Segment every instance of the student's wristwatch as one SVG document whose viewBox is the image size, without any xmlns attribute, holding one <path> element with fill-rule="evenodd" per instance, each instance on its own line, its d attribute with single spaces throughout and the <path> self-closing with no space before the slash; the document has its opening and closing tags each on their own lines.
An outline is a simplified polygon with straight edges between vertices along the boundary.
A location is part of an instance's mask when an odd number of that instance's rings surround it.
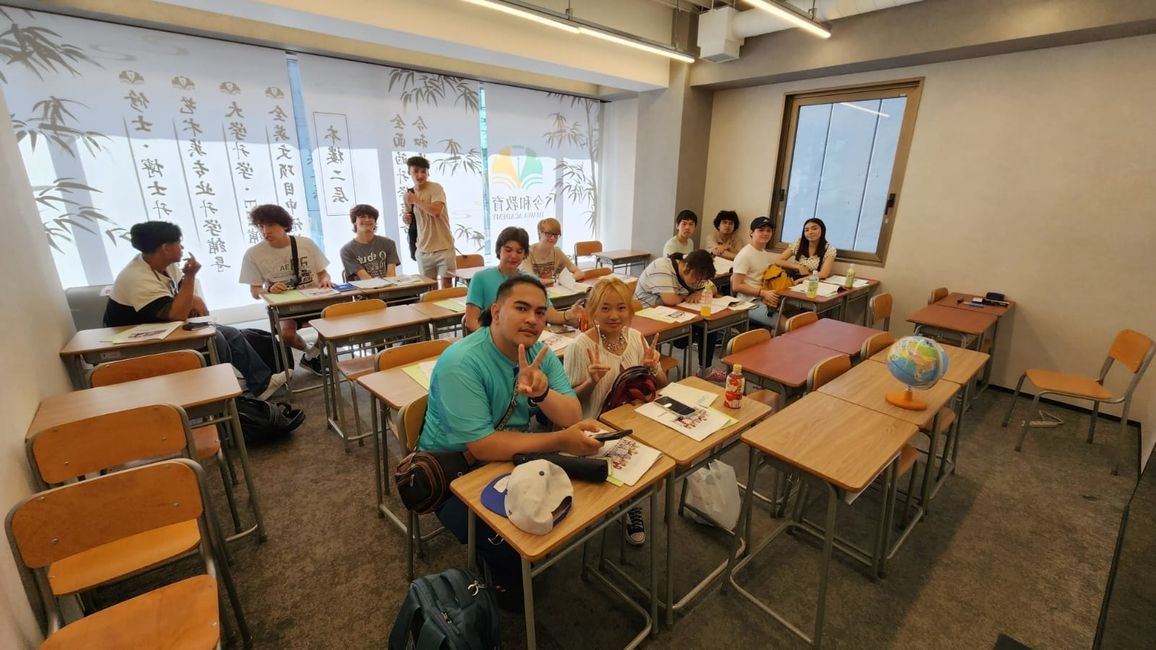
<svg viewBox="0 0 1156 650">
<path fill-rule="evenodd" d="M 527 398 L 528 403 L 532 406 L 536 406 L 546 399 L 551 389 L 548 385 L 546 389 L 540 396 L 528 397 Z"/>
</svg>

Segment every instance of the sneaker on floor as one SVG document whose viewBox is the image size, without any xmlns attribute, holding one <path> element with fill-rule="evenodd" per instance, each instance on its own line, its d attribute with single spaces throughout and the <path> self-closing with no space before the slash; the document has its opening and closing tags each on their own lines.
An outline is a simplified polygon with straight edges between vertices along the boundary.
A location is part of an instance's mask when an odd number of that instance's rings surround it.
<svg viewBox="0 0 1156 650">
<path fill-rule="evenodd" d="M 626 518 L 625 535 L 627 542 L 634 546 L 641 546 L 645 543 L 646 539 L 645 527 L 643 514 L 641 508 L 634 508 L 628 511 Z"/>
<path fill-rule="evenodd" d="M 311 358 L 302 357 L 300 365 L 318 376 L 322 376 L 324 373 L 324 369 L 322 359 L 320 355 L 318 355 Z"/>
<path fill-rule="evenodd" d="M 288 371 L 275 373 L 271 377 L 266 389 L 261 394 L 257 396 L 257 400 L 266 401 L 281 388 L 286 385 L 288 378 Z"/>
<path fill-rule="evenodd" d="M 720 369 L 711 367 L 708 372 L 707 370 L 700 373 L 699 377 L 708 381 L 721 384 L 725 382 L 727 376 L 726 372 Z"/>
</svg>

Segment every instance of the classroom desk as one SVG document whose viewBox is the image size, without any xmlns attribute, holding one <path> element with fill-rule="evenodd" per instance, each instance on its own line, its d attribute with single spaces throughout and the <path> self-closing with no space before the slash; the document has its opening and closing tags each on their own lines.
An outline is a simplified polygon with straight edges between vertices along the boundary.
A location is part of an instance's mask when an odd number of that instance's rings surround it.
<svg viewBox="0 0 1156 650">
<path fill-rule="evenodd" d="M 460 281 L 463 285 L 468 285 L 474 275 L 488 267 L 482 266 L 478 266 L 476 267 L 471 267 L 452 270 L 449 275 L 457 281 Z"/>
<path fill-rule="evenodd" d="M 463 329 L 464 311 L 455 311 L 432 302 L 420 302 L 410 305 L 415 309 L 424 314 L 429 320 L 429 339 L 439 338 L 440 334 L 452 331 L 456 333 Z M 464 297 L 460 299 L 464 302 Z"/>
<path fill-rule="evenodd" d="M 337 369 L 338 347 L 365 346 L 383 343 L 387 340 L 427 340 L 429 333 L 429 317 L 421 310 L 410 304 L 403 304 L 376 310 L 335 317 L 314 319 L 308 322 L 317 332 L 326 349 L 323 383 L 327 423 L 342 439 L 348 451 L 348 443 L 372 434 L 360 434 L 360 420 L 355 395 L 352 401 L 358 434 L 350 437 L 344 430 L 345 422 L 344 411 L 338 391 L 340 379 Z M 335 412 L 338 419 L 332 418 Z"/>
<path fill-rule="evenodd" d="M 942 379 L 929 389 L 913 391 L 929 406 L 924 410 L 910 410 L 893 405 L 886 400 L 885 393 L 905 389 L 904 385 L 894 378 L 885 365 L 876 363 L 861 363 L 819 388 L 817 391 L 912 424 L 929 433 L 928 466 L 934 465 L 932 461 L 938 452 L 939 412 L 960 389 L 960 385 Z M 928 511 L 932 487 L 932 471 L 926 471 L 923 477 L 920 510 L 910 526 Z"/>
<path fill-rule="evenodd" d="M 875 554 L 880 557 L 884 548 L 883 532 L 889 527 L 894 496 L 895 462 L 902 449 L 917 432 L 916 425 L 814 391 L 743 433 L 740 440 L 749 446 L 749 471 L 743 503 L 743 536 L 735 538 L 728 569 L 728 585 L 805 641 L 816 647 L 821 646 L 831 554 L 835 544 L 837 503 L 845 494 L 863 491 L 878 476 L 886 470 L 884 509 L 875 540 Z M 735 576 L 784 531 L 794 528 L 817 534 L 813 528 L 789 518 L 757 545 L 750 545 L 750 521 L 754 489 L 761 456 L 783 471 L 797 471 L 805 480 L 822 485 L 828 496 L 825 521 L 814 630 L 810 636 L 737 584 Z M 743 539 L 748 541 L 750 552 L 740 560 L 737 556 Z"/>
<path fill-rule="evenodd" d="M 601 415 L 599 420 L 616 429 L 633 429 L 632 437 L 642 443 L 656 449 L 675 463 L 675 470 L 667 475 L 665 499 L 667 560 L 666 565 L 666 621 L 668 626 L 673 626 L 673 612 L 682 610 L 723 575 L 726 568 L 725 561 L 709 574 L 675 603 L 674 596 L 674 544 L 671 520 L 674 510 L 674 489 L 677 483 L 729 450 L 738 442 L 738 435 L 771 413 L 770 407 L 760 402 L 744 397 L 739 409 L 728 409 L 723 404 L 723 388 L 697 377 L 689 377 L 676 382 L 713 393 L 717 396 L 712 407 L 738 420 L 735 424 L 717 431 L 700 442 L 637 413 L 635 405 L 624 405 Z M 651 511 L 652 520 L 657 522 L 657 512 Z"/>
<path fill-rule="evenodd" d="M 802 388 L 806 383 L 809 372 L 816 363 L 835 355 L 833 350 L 782 336 L 768 340 L 723 358 L 723 362 L 729 366 L 741 363 L 744 374 L 772 382 L 778 386 L 778 392 L 786 398 L 788 390 Z"/>
<path fill-rule="evenodd" d="M 584 283 L 579 283 L 580 290 L 573 292 L 563 287 L 547 286 L 547 295 L 553 308 L 560 311 L 564 311 L 580 301 L 585 299 L 589 291 L 589 287 L 584 285 Z M 567 292 L 562 295 L 557 295 L 563 292 Z"/>
<path fill-rule="evenodd" d="M 616 249 L 618 250 L 604 251 L 593 254 L 596 259 L 596 265 L 600 267 L 605 263 L 609 266 L 616 272 L 618 268 L 625 267 L 628 274 L 634 265 L 645 266 L 652 257 L 650 253 L 646 251 L 627 249 Z"/>
<path fill-rule="evenodd" d="M 718 332 L 725 334 L 728 330 L 737 329 L 744 331 L 749 329 L 749 309 L 726 309 L 719 311 L 714 311 L 708 316 L 701 316 L 701 310 L 679 306 L 679 309 L 693 313 L 699 314 L 702 324 L 702 337 L 699 343 L 705 351 L 710 334 Z M 724 335 L 720 341 L 720 348 L 725 349 L 726 340 Z"/>
<path fill-rule="evenodd" d="M 997 317 L 992 329 L 990 349 L 994 352 L 998 338 L 1000 323 L 1007 314 L 1015 308 L 1015 301 L 1007 301 L 1007 307 L 997 305 L 984 305 L 972 306 L 971 299 L 979 296 L 975 294 L 953 292 L 934 304 L 992 315 Z M 992 368 L 989 364 L 984 371 L 982 390 L 986 388 L 990 383 Z"/>
<path fill-rule="evenodd" d="M 168 335 L 165 339 L 114 344 L 102 340 L 135 326 L 117 327 L 79 330 L 59 352 L 74 388 L 80 390 L 88 387 L 84 374 L 84 361 L 94 366 L 104 362 L 142 356 L 183 349 L 207 350 L 210 365 L 219 364 L 218 352 L 212 342 L 217 330 L 213 326 L 190 331 L 178 328 Z"/>
<path fill-rule="evenodd" d="M 997 320 L 996 315 L 963 308 L 946 307 L 938 304 L 932 304 L 919 309 L 908 317 L 907 321 L 916 324 L 915 333 L 919 334 L 921 327 L 930 327 L 955 332 L 962 335 L 962 347 L 980 349 L 986 332 L 993 327 Z M 969 342 L 972 337 L 975 341 L 974 346 Z"/>
<path fill-rule="evenodd" d="M 806 281 L 797 284 L 787 290 L 780 292 L 782 300 L 780 307 L 781 311 L 794 304 L 805 309 L 809 309 L 818 315 L 830 311 L 838 310 L 838 319 L 846 321 L 846 307 L 853 300 L 868 299 L 870 295 L 880 284 L 878 280 L 866 279 L 867 285 L 849 290 L 841 288 L 832 296 L 809 298 L 806 294 Z M 781 318 L 776 322 L 775 335 L 779 333 Z M 867 311 L 865 307 L 863 321 L 866 326 Z"/>
<path fill-rule="evenodd" d="M 574 481 L 572 506 L 569 514 L 546 535 L 529 534 L 517 528 L 506 518 L 491 511 L 480 503 L 481 490 L 497 477 L 512 471 L 513 465 L 507 461 L 490 463 L 454 480 L 450 489 L 468 508 L 468 528 L 467 561 L 472 570 L 476 566 L 476 521 L 479 517 L 505 540 L 521 557 L 527 645 L 532 650 L 536 647 L 535 618 L 532 579 L 574 549 L 581 547 L 608 526 L 614 524 L 620 515 L 649 497 L 651 513 L 657 512 L 657 490 L 663 478 L 673 470 L 674 462 L 661 456 L 646 474 L 633 486 L 616 486 L 608 482 L 596 483 Z M 595 571 L 588 568 L 583 557 L 583 572 L 598 578 L 630 607 L 642 614 L 646 621 L 645 627 L 627 647 L 635 647 L 656 630 L 657 608 L 657 573 L 655 569 L 655 542 L 649 539 L 650 611 L 642 608 L 616 586 Z"/>
<path fill-rule="evenodd" d="M 831 319 L 821 319 L 816 322 L 780 336 L 782 340 L 798 341 L 825 348 L 853 357 L 857 356 L 860 352 L 863 344 L 866 340 L 879 333 L 879 330 Z"/>
<path fill-rule="evenodd" d="M 682 371 L 684 375 L 688 374 L 691 367 L 690 362 L 690 351 L 692 343 L 693 325 L 701 321 L 702 317 L 696 314 L 693 318 L 682 322 L 668 323 L 639 316 L 634 316 L 631 322 L 631 327 L 639 331 L 647 342 L 650 342 L 655 334 L 659 334 L 659 343 L 672 343 L 681 339 L 685 339 L 687 344 L 683 352 L 683 362 Z"/>
<path fill-rule="evenodd" d="M 175 404 L 184 408 L 190 420 L 203 419 L 199 424 L 224 423 L 223 429 L 236 446 L 255 521 L 255 525 L 228 538 L 232 540 L 256 531 L 262 542 L 267 538 L 253 474 L 251 469 L 234 399 L 243 394 L 232 365 L 219 364 L 160 376 L 54 395 L 42 400 L 28 430 L 26 441 L 35 433 L 63 424 L 127 409 L 158 404 Z"/>
</svg>

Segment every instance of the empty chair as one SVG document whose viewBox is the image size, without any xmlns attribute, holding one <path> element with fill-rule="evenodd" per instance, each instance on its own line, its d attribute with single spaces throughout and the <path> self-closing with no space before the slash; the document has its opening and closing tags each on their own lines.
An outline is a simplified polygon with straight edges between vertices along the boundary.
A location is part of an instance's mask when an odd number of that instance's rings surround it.
<svg viewBox="0 0 1156 650">
<path fill-rule="evenodd" d="M 850 356 L 839 354 L 820 361 L 812 367 L 808 374 L 806 386 L 806 392 L 812 392 L 851 369 Z"/>
<path fill-rule="evenodd" d="M 609 275 L 613 273 L 612 269 L 608 267 L 600 267 L 598 268 L 589 269 L 585 271 L 585 279 L 590 280 Z"/>
<path fill-rule="evenodd" d="M 1127 426 L 1134 390 L 1151 362 L 1156 349 L 1150 337 L 1130 329 L 1124 329 L 1119 332 L 1113 341 L 1097 378 L 1038 369 L 1027 369 L 1018 381 L 1013 398 L 1002 425 L 1006 427 L 1011 418 L 1017 400 L 1025 379 L 1029 380 L 1038 390 L 1032 401 L 1029 416 L 1024 419 L 1015 449 L 1020 451 L 1028 429 L 1030 416 L 1037 411 L 1039 399 L 1044 395 L 1054 395 L 1091 401 L 1093 408 L 1086 443 L 1092 443 L 1101 404 L 1124 404 L 1121 419 L 1121 446 L 1125 445 Z M 1112 366 L 1117 362 L 1132 371 L 1132 377 L 1122 395 L 1117 395 L 1106 389 L 1104 383 Z M 1119 473 L 1119 460 L 1113 466 L 1113 474 Z"/>
<path fill-rule="evenodd" d="M 806 311 L 787 319 L 784 324 L 784 332 L 790 332 L 800 328 L 814 323 L 818 321 L 818 315 L 812 311 Z"/>
<path fill-rule="evenodd" d="M 895 337 L 886 331 L 881 331 L 864 341 L 860 354 L 860 360 L 866 360 L 873 356 L 882 350 L 886 349 L 892 345 L 895 341 Z"/>
<path fill-rule="evenodd" d="M 466 255 L 458 255 L 455 257 L 456 267 L 457 269 L 471 268 L 484 266 L 484 257 L 480 254 L 468 254 Z"/>
<path fill-rule="evenodd" d="M 603 247 L 601 241 L 581 241 L 574 244 L 574 260 L 577 265 L 580 257 L 590 256 L 602 251 Z"/>
<path fill-rule="evenodd" d="M 203 502 L 204 489 L 200 467 L 193 461 L 177 458 L 58 487 L 31 496 L 11 509 L 6 520 L 6 531 L 18 561 L 29 570 L 47 616 L 45 648 L 215 647 L 220 638 L 218 576 L 226 587 L 243 640 L 251 640 L 232 578 L 219 546 L 211 544 L 210 525 Z M 152 567 L 138 563 L 159 545 L 167 545 L 178 554 L 195 550 L 205 573 L 160 587 L 64 625 L 59 600 L 89 588 Z M 102 578 L 99 583 L 82 585 L 69 580 L 85 573 Z"/>
<path fill-rule="evenodd" d="M 432 290 L 421 294 L 419 302 L 435 302 L 443 300 L 459 298 L 464 298 L 467 294 L 468 289 L 466 287 L 459 286 Z"/>
<path fill-rule="evenodd" d="M 355 440 L 364 445 L 363 439 L 372 434 L 362 434 L 361 429 L 361 422 L 354 380 L 373 371 L 374 365 L 374 356 L 360 353 L 364 352 L 365 346 L 350 349 L 354 356 L 344 359 L 329 359 L 326 374 L 323 378 L 325 384 L 327 415 L 332 411 L 328 408 L 331 404 L 337 415 L 337 425 L 334 429 L 342 439 L 347 452 L 350 442 Z M 382 299 L 368 299 L 339 303 L 328 306 L 322 312 L 322 318 L 334 318 L 384 310 L 388 307 Z M 356 432 L 353 436 L 345 432 L 346 425 L 339 387 L 343 380 L 348 385 Z M 335 366 L 337 374 L 332 374 Z"/>
<path fill-rule="evenodd" d="M 940 287 L 933 290 L 930 295 L 928 299 L 928 304 L 932 304 L 948 296 L 949 290 L 945 287 Z"/>
<path fill-rule="evenodd" d="M 872 318 L 871 324 L 873 327 L 882 321 L 884 331 L 889 330 L 893 304 L 893 300 L 890 293 L 881 293 L 871 298 L 869 302 L 869 308 Z"/>
</svg>

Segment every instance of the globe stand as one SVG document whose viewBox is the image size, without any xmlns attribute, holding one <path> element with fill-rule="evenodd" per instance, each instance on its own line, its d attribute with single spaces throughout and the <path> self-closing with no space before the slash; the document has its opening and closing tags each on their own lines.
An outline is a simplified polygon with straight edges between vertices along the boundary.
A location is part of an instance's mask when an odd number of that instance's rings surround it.
<svg viewBox="0 0 1156 650">
<path fill-rule="evenodd" d="M 927 402 L 915 397 L 910 387 L 908 387 L 904 390 L 900 391 L 894 391 L 886 393 L 885 398 L 889 403 L 898 407 L 910 410 L 926 410 L 928 406 Z"/>
</svg>

